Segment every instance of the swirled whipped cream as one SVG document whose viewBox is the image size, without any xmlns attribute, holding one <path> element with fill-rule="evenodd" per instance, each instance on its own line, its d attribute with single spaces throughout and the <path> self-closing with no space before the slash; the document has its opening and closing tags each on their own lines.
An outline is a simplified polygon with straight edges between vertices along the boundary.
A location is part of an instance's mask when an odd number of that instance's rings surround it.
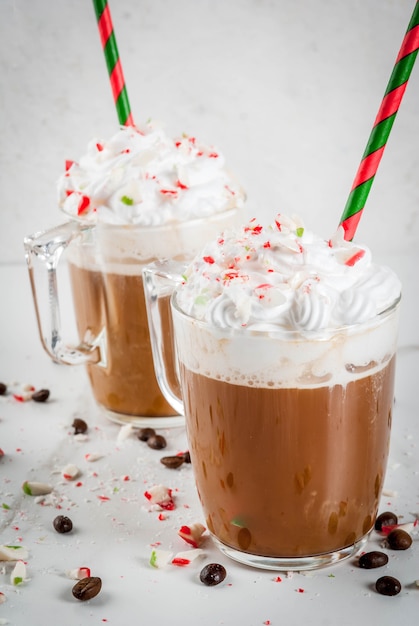
<svg viewBox="0 0 419 626">
<path fill-rule="evenodd" d="M 180 222 L 216 214 L 233 207 L 241 207 L 244 202 L 243 192 L 226 169 L 224 156 L 216 149 L 200 143 L 195 137 L 184 135 L 176 139 L 169 138 L 161 128 L 150 123 L 139 127 L 124 126 L 108 140 L 93 139 L 89 142 L 86 153 L 77 161 L 66 161 L 66 172 L 58 180 L 59 205 L 69 216 L 88 222 L 102 222 L 114 224 L 133 224 L 147 226 Z"/>
<path fill-rule="evenodd" d="M 185 313 L 219 328 L 237 328 L 246 327 L 256 330 L 284 329 L 314 331 L 367 321 L 391 305 L 400 296 L 401 286 L 398 278 L 390 269 L 373 263 L 370 250 L 364 246 L 345 241 L 341 226 L 331 240 L 325 240 L 306 230 L 298 218 L 292 219 L 280 214 L 272 225 L 265 227 L 253 219 L 238 232 L 226 233 L 207 245 L 188 268 L 177 294 L 178 304 Z"/>
</svg>

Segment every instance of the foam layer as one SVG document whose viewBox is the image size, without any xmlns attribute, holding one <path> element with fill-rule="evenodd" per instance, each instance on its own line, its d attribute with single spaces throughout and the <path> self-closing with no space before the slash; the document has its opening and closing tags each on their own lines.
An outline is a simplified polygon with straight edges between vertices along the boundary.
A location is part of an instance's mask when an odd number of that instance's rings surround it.
<svg viewBox="0 0 419 626">
<path fill-rule="evenodd" d="M 274 330 L 264 332 L 247 329 L 221 329 L 196 320 L 177 310 L 175 303 L 174 321 L 178 358 L 190 371 L 233 384 L 274 388 L 284 387 L 313 388 L 322 386 L 345 385 L 349 382 L 374 374 L 383 369 L 395 353 L 397 345 L 398 313 L 398 304 L 375 320 L 357 326 L 320 332 L 309 332 Z"/>
</svg>

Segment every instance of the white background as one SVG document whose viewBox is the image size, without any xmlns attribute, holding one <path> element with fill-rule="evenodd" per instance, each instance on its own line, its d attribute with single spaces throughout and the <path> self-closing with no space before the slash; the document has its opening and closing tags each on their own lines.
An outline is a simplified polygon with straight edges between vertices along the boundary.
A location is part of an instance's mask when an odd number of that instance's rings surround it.
<svg viewBox="0 0 419 626">
<path fill-rule="evenodd" d="M 169 135 L 186 132 L 223 150 L 229 164 L 248 192 L 248 214 L 269 223 L 278 211 L 303 215 L 306 225 L 328 238 L 339 221 L 414 6 L 414 0 L 118 0 L 113 0 L 110 5 L 134 119 L 141 123 L 152 117 L 163 122 Z M 25 235 L 64 220 L 56 205 L 56 181 L 63 171 L 65 159 L 78 159 L 91 137 L 109 137 L 117 128 L 118 123 L 92 5 L 89 0 L 0 0 L 0 191 L 1 197 L 0 262 L 24 262 L 22 240 Z M 419 107 L 419 68 L 415 66 L 355 238 L 381 254 L 411 250 L 419 244 Z"/>
<path fill-rule="evenodd" d="M 389 566 L 380 572 L 361 571 L 352 560 L 309 576 L 297 575 L 278 584 L 271 572 L 256 572 L 226 561 L 210 543 L 206 559 L 223 560 L 228 570 L 227 584 L 208 590 L 198 583 L 199 564 L 190 569 L 153 571 L 147 566 L 151 544 L 159 539 L 163 548 L 184 549 L 175 532 L 181 523 L 199 520 L 200 511 L 188 467 L 173 475 L 157 462 L 157 456 L 133 439 L 117 442 L 118 428 L 99 415 L 92 402 L 83 368 L 57 368 L 43 351 L 38 337 L 23 252 L 23 236 L 64 220 L 56 204 L 56 183 L 67 159 L 78 159 L 91 137 L 109 137 L 118 125 L 91 0 L 0 0 L 0 382 L 18 381 L 52 389 L 48 404 L 16 403 L 11 394 L 0 398 L 0 446 L 6 454 L 0 463 L 0 501 L 11 505 L 0 517 L 0 543 L 13 544 L 21 540 L 29 548 L 28 571 L 30 579 L 22 588 L 9 585 L 10 567 L 0 572 L 0 589 L 6 596 L 0 619 L 15 626 L 43 626 L 57 618 L 64 626 L 152 624 L 249 626 L 314 624 L 318 626 L 365 624 L 375 620 L 384 626 L 416 623 L 418 602 L 418 533 L 407 553 L 390 553 Z M 165 123 L 168 134 L 190 133 L 220 148 L 248 193 L 248 214 L 269 222 L 277 211 L 301 214 L 307 225 L 327 237 L 337 226 L 414 6 L 414 0 L 111 0 L 112 14 L 134 118 L 141 122 L 153 117 Z M 386 488 L 379 510 L 392 509 L 405 521 L 419 517 L 417 386 L 419 334 L 417 320 L 417 262 L 419 254 L 419 59 L 413 72 L 356 236 L 399 273 L 404 285 L 393 433 Z M 36 505 L 20 492 L 23 479 L 52 481 L 67 504 L 77 532 L 67 538 L 53 532 L 51 522 L 56 510 Z M 179 486 L 179 507 L 165 524 L 144 509 L 142 491 L 145 480 Z M 103 592 L 90 603 L 74 602 L 66 569 L 86 565 L 103 578 Z M 377 595 L 372 583 L 383 573 L 399 577 L 404 589 L 395 599 Z M 65 462 L 79 463 L 83 470 L 81 490 L 60 483 L 58 471 Z M 82 416 L 90 425 L 89 439 L 78 447 L 69 433 L 73 417 Z M 168 434 L 168 455 L 185 448 L 184 435 Z M 83 459 L 86 452 L 103 452 L 103 457 L 90 471 Z M 101 507 L 93 468 L 110 500 Z M 380 549 L 380 538 L 373 534 L 368 548 Z M 117 482 L 122 474 L 131 474 L 131 482 Z"/>
</svg>

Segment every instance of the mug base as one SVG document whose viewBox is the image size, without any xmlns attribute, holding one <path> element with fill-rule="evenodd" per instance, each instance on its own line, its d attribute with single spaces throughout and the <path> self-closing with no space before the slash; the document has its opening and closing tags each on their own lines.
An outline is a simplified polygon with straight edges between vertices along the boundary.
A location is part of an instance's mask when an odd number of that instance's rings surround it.
<svg viewBox="0 0 419 626">
<path fill-rule="evenodd" d="M 273 557 L 251 554 L 237 550 L 223 543 L 213 536 L 212 537 L 216 545 L 221 552 L 228 557 L 242 564 L 260 569 L 282 571 L 304 571 L 313 570 L 333 565 L 356 555 L 365 545 L 369 535 L 365 535 L 360 540 L 349 546 L 333 552 L 309 556 L 291 557 Z"/>
<path fill-rule="evenodd" d="M 120 425 L 125 425 L 129 424 L 136 428 L 156 428 L 154 429 L 181 427 L 185 425 L 185 417 L 182 415 L 178 415 L 159 417 L 130 415 L 114 412 L 101 406 L 101 408 L 107 418 Z"/>
</svg>

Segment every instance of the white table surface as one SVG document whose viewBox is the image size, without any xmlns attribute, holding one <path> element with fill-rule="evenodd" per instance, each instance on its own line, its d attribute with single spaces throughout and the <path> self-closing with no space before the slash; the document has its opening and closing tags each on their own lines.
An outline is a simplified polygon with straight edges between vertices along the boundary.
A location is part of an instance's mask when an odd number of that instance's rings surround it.
<svg viewBox="0 0 419 626">
<path fill-rule="evenodd" d="M 191 465 L 183 465 L 178 471 L 164 468 L 159 457 L 188 449 L 183 429 L 161 431 L 169 444 L 163 452 L 150 449 L 133 435 L 119 441 L 120 428 L 103 417 L 93 403 L 84 369 L 54 365 L 40 347 L 26 269 L 23 265 L 0 266 L 0 381 L 10 385 L 31 384 L 38 389 L 47 387 L 51 393 L 48 403 L 17 402 L 10 393 L 0 398 L 0 447 L 5 454 L 0 460 L 0 504 L 11 508 L 0 508 L 0 544 L 24 545 L 29 551 L 27 562 L 28 581 L 16 587 L 10 584 L 11 563 L 0 563 L 0 590 L 7 599 L 0 606 L 0 624 L 43 626 L 54 623 L 63 626 L 152 624 L 174 626 L 238 625 L 242 626 L 291 625 L 416 624 L 419 612 L 419 541 L 416 533 L 411 549 L 399 553 L 387 550 L 389 565 L 375 570 L 361 570 L 354 559 L 306 575 L 256 570 L 235 564 L 219 553 L 208 538 L 203 546 L 206 555 L 184 568 L 169 565 L 163 569 L 153 569 L 148 563 L 153 543 L 174 553 L 189 549 L 177 532 L 181 525 L 203 520 L 195 490 Z M 415 273 L 408 258 L 395 258 L 390 261 L 404 282 L 404 300 L 400 335 L 393 432 L 389 463 L 380 510 L 394 510 L 404 522 L 419 516 L 419 401 L 417 396 L 419 360 Z M 74 581 L 67 577 L 66 571 L 82 566 L 90 567 L 92 576 L 100 576 L 103 584 L 100 594 L 86 603 L 74 599 L 71 592 Z M 159 482 L 175 490 L 176 508 L 160 521 L 157 512 L 150 512 L 143 492 Z M 61 507 L 43 506 L 22 492 L 21 486 L 25 479 L 52 483 Z M 225 564 L 228 578 L 221 585 L 208 589 L 198 579 L 203 564 L 214 561 Z M 396 576 L 404 586 L 397 597 L 383 597 L 374 590 L 375 579 L 386 574 Z M 56 533 L 51 522 L 58 513 L 72 518 L 74 530 L 66 535 Z M 89 425 L 87 440 L 76 441 L 71 427 L 74 417 L 82 417 Z M 81 469 L 80 479 L 71 482 L 62 479 L 61 470 L 70 462 Z M 382 537 L 372 533 L 367 549 L 381 549 Z M 104 455 L 91 464 L 84 459 L 87 453 Z"/>
</svg>

